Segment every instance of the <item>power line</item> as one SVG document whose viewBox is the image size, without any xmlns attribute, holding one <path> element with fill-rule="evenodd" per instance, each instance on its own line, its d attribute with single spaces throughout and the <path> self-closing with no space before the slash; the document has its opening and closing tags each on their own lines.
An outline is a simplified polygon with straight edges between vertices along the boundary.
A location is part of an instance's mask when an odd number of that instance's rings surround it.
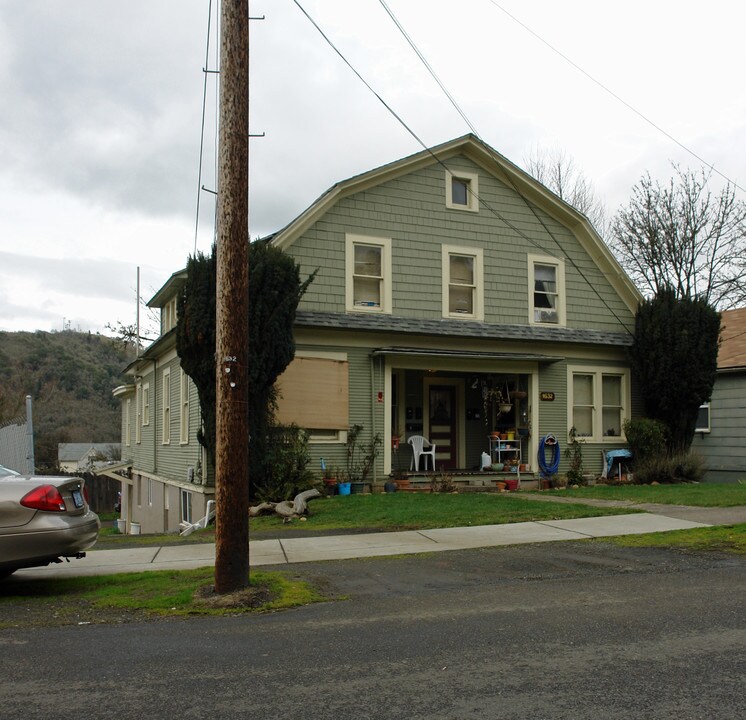
<svg viewBox="0 0 746 720">
<path fill-rule="evenodd" d="M 297 0 L 293 0 L 296 5 L 322 36 L 327 43 L 358 78 L 435 161 L 439 165 L 449 172 L 450 170 L 441 159 L 436 156 L 432 151 L 393 109 L 370 85 L 352 65 Z M 597 289 L 594 284 L 590 282 L 582 270 L 564 250 L 561 244 L 528 201 L 518 190 L 512 182 L 508 179 L 509 184 L 516 193 L 521 198 L 556 245 L 562 257 L 568 261 L 598 297 L 601 302 L 616 319 L 628 334 L 632 334 L 626 324 L 609 305 Z M 546 249 L 527 235 L 477 194 L 471 187 L 467 187 L 468 192 L 479 200 L 481 204 L 497 218 L 531 245 L 546 252 Z M 387 8 L 390 15 L 399 29 L 404 33 L 403 29 Z M 417 49 L 417 53 L 428 68 L 431 67 Z M 438 83 L 449 98 L 450 94 L 438 79 Z M 476 138 L 483 142 L 476 131 L 475 131 Z"/>
<path fill-rule="evenodd" d="M 585 76 L 595 84 L 622 104 L 651 126 L 730 184 L 737 188 L 742 192 L 746 192 L 742 187 L 723 173 L 716 169 L 714 165 L 708 162 L 679 140 L 601 82 L 576 63 L 561 51 L 546 40 L 531 28 L 503 7 L 495 0 L 488 0 L 492 4 L 556 54 Z"/>
</svg>

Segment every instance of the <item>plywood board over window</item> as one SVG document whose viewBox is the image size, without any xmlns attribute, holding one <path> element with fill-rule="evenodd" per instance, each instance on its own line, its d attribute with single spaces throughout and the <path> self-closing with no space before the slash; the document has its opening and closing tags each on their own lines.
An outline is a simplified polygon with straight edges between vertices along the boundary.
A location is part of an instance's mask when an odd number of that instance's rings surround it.
<svg viewBox="0 0 746 720">
<path fill-rule="evenodd" d="M 349 426 L 349 381 L 348 362 L 323 358 L 296 357 L 276 382 L 279 393 L 277 419 L 282 424 L 294 423 L 303 428 L 309 428 L 335 430 L 347 430 Z"/>
</svg>

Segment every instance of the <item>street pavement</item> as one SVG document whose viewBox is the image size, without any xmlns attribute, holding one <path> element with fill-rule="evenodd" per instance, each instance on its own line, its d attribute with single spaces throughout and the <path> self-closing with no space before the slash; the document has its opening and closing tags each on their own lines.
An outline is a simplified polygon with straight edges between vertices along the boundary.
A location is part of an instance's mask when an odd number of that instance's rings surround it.
<svg viewBox="0 0 746 720">
<path fill-rule="evenodd" d="M 525 522 L 508 524 L 318 537 L 288 538 L 250 541 L 250 563 L 252 567 L 424 553 L 513 545 L 564 541 L 669 531 L 746 521 L 746 508 L 698 508 L 659 505 L 653 506 L 638 505 L 639 510 L 654 510 L 632 514 L 574 519 Z M 215 565 L 215 544 L 185 544 L 181 545 L 88 551 L 86 558 L 40 568 L 18 570 L 14 577 L 29 579 L 36 577 L 65 577 L 175 569 L 188 569 Z M 587 501 L 587 504 L 609 505 L 614 503 Z"/>
</svg>

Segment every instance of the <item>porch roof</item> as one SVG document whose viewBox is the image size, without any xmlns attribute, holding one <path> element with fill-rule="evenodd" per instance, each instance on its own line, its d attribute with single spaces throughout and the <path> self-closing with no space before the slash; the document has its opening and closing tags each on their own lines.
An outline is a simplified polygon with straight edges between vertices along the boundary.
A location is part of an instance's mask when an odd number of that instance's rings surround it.
<svg viewBox="0 0 746 720">
<path fill-rule="evenodd" d="M 550 363 L 562 361 L 563 357 L 531 353 L 513 353 L 455 350 L 399 347 L 384 347 L 373 350 L 372 355 L 391 355 L 419 357 L 434 357 L 468 359 L 511 360 L 529 361 L 543 363 Z"/>
<path fill-rule="evenodd" d="M 593 329 L 510 324 L 501 324 L 443 319 L 431 319 L 358 313 L 340 313 L 300 310 L 296 314 L 295 324 L 300 327 L 310 327 L 369 332 L 382 332 L 421 335 L 447 336 L 503 340 L 570 343 L 625 347 L 632 346 L 633 337 L 631 333 L 602 331 Z"/>
</svg>

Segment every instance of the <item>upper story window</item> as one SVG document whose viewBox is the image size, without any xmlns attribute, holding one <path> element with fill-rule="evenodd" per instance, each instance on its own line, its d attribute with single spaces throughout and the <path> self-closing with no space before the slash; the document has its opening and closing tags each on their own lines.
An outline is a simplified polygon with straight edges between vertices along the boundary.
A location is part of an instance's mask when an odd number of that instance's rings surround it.
<svg viewBox="0 0 746 720">
<path fill-rule="evenodd" d="M 391 278 L 392 274 L 391 251 L 391 239 L 347 234 L 346 239 L 346 307 L 347 311 L 391 313 Z"/>
<path fill-rule="evenodd" d="M 468 319 L 483 320 L 484 316 L 483 261 L 483 252 L 481 248 L 466 248 L 444 245 L 442 249 L 442 262 L 443 276 L 442 281 L 443 317 L 454 317 Z"/>
<path fill-rule="evenodd" d="M 478 211 L 479 205 L 478 174 L 446 170 L 445 177 L 446 199 L 446 207 L 450 209 L 455 209 L 471 211 Z"/>
<path fill-rule="evenodd" d="M 125 430 L 124 434 L 125 440 L 125 445 L 130 447 L 131 443 L 131 399 L 127 398 L 125 405 Z"/>
<path fill-rule="evenodd" d="M 141 428 L 143 424 L 142 418 L 143 406 L 143 386 L 139 382 L 136 386 L 135 402 L 136 406 L 135 413 L 135 441 L 137 444 L 141 443 L 142 436 L 141 432 Z"/>
<path fill-rule="evenodd" d="M 150 408 L 149 399 L 149 383 L 144 383 L 142 386 L 142 425 L 146 426 L 150 424 L 150 419 L 149 412 Z"/>
<path fill-rule="evenodd" d="M 530 323 L 556 325 L 564 326 L 566 322 L 565 281 L 564 261 L 555 258 L 529 255 L 528 262 Z"/>
<path fill-rule="evenodd" d="M 629 372 L 625 369 L 610 368 L 606 369 L 568 367 L 568 427 L 574 427 L 578 438 L 593 441 L 598 441 L 621 438 L 624 421 L 629 418 Z"/>
<path fill-rule="evenodd" d="M 171 395 L 170 368 L 165 368 L 162 374 L 162 393 L 163 397 L 162 414 L 162 444 L 170 444 L 171 422 Z"/>
<path fill-rule="evenodd" d="M 167 303 L 161 310 L 161 334 L 164 334 L 175 327 L 177 323 L 177 298 L 175 297 Z"/>
<path fill-rule="evenodd" d="M 187 444 L 189 440 L 189 377 L 182 368 L 180 371 L 180 444 Z"/>
</svg>

